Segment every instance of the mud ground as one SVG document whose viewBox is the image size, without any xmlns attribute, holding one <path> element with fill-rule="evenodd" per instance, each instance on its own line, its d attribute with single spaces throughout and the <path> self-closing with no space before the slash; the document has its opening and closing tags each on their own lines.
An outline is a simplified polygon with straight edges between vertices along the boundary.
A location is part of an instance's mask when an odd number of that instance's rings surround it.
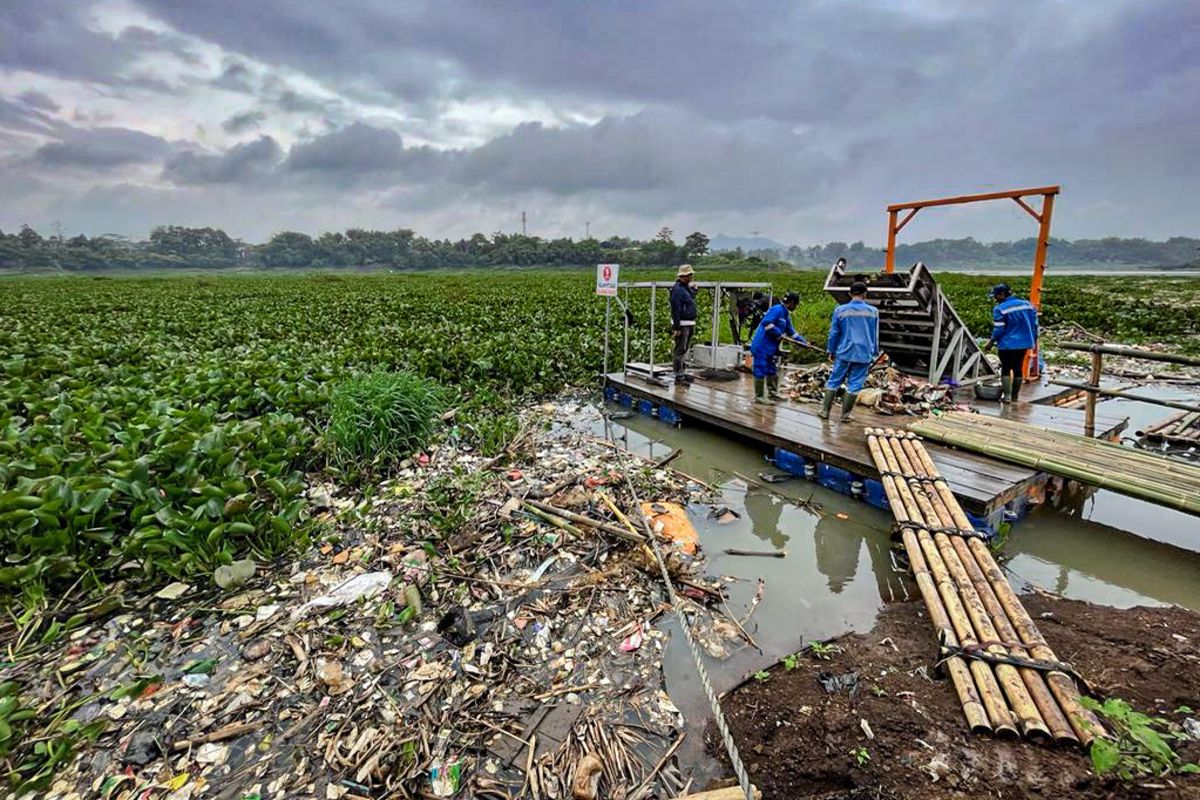
<svg viewBox="0 0 1200 800">
<path fill-rule="evenodd" d="M 1200 775 L 1153 778 L 1127 784 L 1094 776 L 1086 753 L 1021 742 L 1007 742 L 969 734 L 950 681 L 935 674 L 936 644 L 922 603 L 910 602 L 889 605 L 869 634 L 845 637 L 838 642 L 842 649 L 824 661 L 805 654 L 790 671 L 782 663 L 769 670 L 765 680 L 751 679 L 725 697 L 722 704 L 748 770 L 766 798 L 959 798 L 963 797 L 1018 798 L 1200 798 Z M 1081 672 L 1101 695 L 1124 698 L 1137 709 L 1182 723 L 1185 718 L 1200 716 L 1200 615 L 1180 608 L 1137 608 L 1122 610 L 1037 594 L 1022 598 L 1054 652 Z M 854 671 L 860 676 L 860 688 L 852 699 L 846 692 L 827 694 L 816 678 L 822 672 L 842 674 Z M 1185 761 L 1200 761 L 1200 741 L 1175 746 Z M 707 737 L 711 752 L 721 750 L 710 724 Z M 1183 705 L 1198 711 L 1176 712 Z M 868 739 L 863 720 L 875 738 Z"/>
</svg>

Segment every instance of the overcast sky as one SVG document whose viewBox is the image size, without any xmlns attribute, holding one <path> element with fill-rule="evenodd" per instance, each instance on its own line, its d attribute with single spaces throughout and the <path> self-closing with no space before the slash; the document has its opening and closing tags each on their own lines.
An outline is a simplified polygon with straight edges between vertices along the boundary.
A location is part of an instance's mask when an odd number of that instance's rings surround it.
<svg viewBox="0 0 1200 800">
<path fill-rule="evenodd" d="M 1200 2 L 1192 0 L 991 1 L 566 0 L 360 0 L 332 3 L 297 0 L 0 0 L 0 230 L 28 223 L 44 232 L 146 234 L 155 223 L 214 225 L 253 241 L 285 229 L 315 232 L 352 226 L 413 229 L 434 237 L 519 229 L 523 209 L 532 234 L 581 237 L 589 220 L 593 235 L 651 236 L 660 226 L 742 236 L 757 232 L 788 244 L 860 239 L 882 245 L 888 202 L 1061 183 L 1053 233 L 1066 237 L 1200 235 Z M 1009 202 L 923 212 L 903 233 L 904 240 L 970 235 L 986 240 L 1034 235 L 1033 221 Z"/>
</svg>

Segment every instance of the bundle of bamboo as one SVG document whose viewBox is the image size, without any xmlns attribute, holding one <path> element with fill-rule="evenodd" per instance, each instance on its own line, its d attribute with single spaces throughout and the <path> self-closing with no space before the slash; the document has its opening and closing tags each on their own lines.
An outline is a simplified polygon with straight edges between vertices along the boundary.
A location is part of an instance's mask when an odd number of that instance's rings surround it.
<svg viewBox="0 0 1200 800">
<path fill-rule="evenodd" d="M 1138 435 L 1152 442 L 1164 442 L 1177 445 L 1186 445 L 1200 443 L 1200 412 L 1193 412 L 1181 411 L 1142 430 L 1137 431 Z"/>
<path fill-rule="evenodd" d="M 946 655 L 945 663 L 972 731 L 1014 737 L 1022 733 L 1025 737 L 1087 746 L 1101 729 L 1095 717 L 1080 705 L 1078 688 L 1047 645 L 997 565 L 985 541 L 975 531 L 919 439 L 913 434 L 869 427 L 866 432 L 869 448 L 878 469 L 921 593 Z"/>
<path fill-rule="evenodd" d="M 1200 467 L 1177 459 L 1104 441 L 1033 426 L 999 417 L 954 412 L 910 424 L 909 429 L 926 438 L 1167 506 L 1200 515 Z"/>
</svg>

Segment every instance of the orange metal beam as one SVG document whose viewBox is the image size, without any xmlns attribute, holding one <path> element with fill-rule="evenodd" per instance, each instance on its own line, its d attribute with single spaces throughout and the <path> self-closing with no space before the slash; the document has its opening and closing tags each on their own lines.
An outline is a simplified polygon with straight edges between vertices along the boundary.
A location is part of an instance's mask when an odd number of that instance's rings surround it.
<svg viewBox="0 0 1200 800">
<path fill-rule="evenodd" d="M 916 214 L 919 209 L 917 208 L 912 208 L 909 212 L 896 226 L 895 230 L 898 232 L 903 229 Z"/>
<path fill-rule="evenodd" d="M 1036 212 L 1020 197 L 1014 197 L 1013 199 L 1017 204 L 1034 218 L 1037 222 L 1041 223 L 1041 215 Z M 1051 195 L 1047 195 L 1046 197 L 1053 196 Z"/>
<path fill-rule="evenodd" d="M 1058 194 L 1060 190 L 1060 185 L 1047 186 L 1009 191 L 960 196 L 888 205 L 887 209 L 889 212 L 909 209 L 960 204 L 990 200 L 1015 198 L 1027 196 L 1040 195 L 1044 196 Z"/>
</svg>

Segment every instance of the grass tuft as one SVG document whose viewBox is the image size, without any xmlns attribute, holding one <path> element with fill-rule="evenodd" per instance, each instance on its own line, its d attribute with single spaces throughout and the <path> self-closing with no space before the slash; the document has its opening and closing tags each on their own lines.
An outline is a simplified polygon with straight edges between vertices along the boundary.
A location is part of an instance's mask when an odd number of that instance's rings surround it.
<svg viewBox="0 0 1200 800">
<path fill-rule="evenodd" d="M 444 396 L 440 387 L 411 373 L 399 372 L 376 372 L 347 379 L 335 388 L 331 396 L 331 414 L 329 433 L 333 458 L 341 466 L 386 469 L 421 448 L 433 433 L 438 416 L 444 408 Z"/>
</svg>

